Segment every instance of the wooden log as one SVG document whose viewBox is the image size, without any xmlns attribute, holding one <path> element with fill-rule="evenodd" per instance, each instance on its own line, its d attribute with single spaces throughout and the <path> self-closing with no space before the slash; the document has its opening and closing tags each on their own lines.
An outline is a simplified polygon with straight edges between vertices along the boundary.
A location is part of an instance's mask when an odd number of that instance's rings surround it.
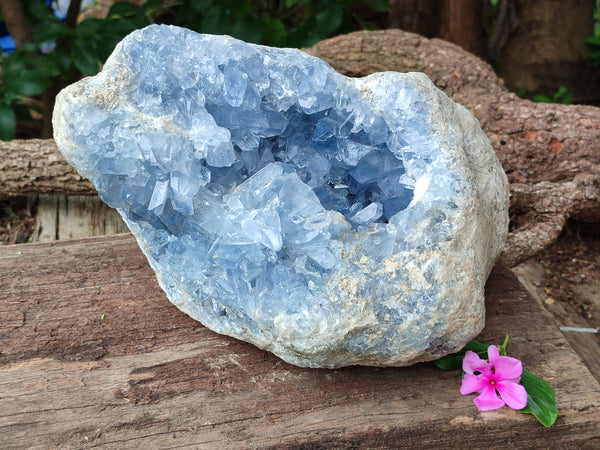
<svg viewBox="0 0 600 450">
<path fill-rule="evenodd" d="M 520 447 L 600 447 L 600 387 L 561 335 L 505 266 L 496 266 L 487 284 L 487 324 L 479 340 L 499 344 L 505 333 L 511 334 L 510 354 L 521 359 L 526 367 L 549 382 L 555 390 L 560 415 L 554 427 L 545 429 L 532 416 L 505 409 L 478 414 L 471 397 L 459 395 L 460 371 L 441 371 L 429 362 L 405 368 L 350 367 L 337 370 L 317 370 L 294 367 L 251 345 L 213 333 L 172 307 L 158 286 L 153 273 L 130 234 L 111 237 L 0 247 L 0 376 L 0 448 L 77 448 L 87 445 L 105 448 L 269 448 L 364 447 L 475 448 L 509 444 Z"/>
<path fill-rule="evenodd" d="M 53 139 L 32 139 L 24 140 L 0 141 L 0 194 L 9 196 L 22 195 L 59 194 L 70 195 L 98 195 L 89 181 L 78 174 L 76 170 L 69 165 L 58 151 Z"/>
<path fill-rule="evenodd" d="M 492 144 L 511 182 L 511 232 L 502 257 L 511 267 L 528 259 L 555 241 L 569 219 L 582 220 L 595 224 L 600 223 L 600 108 L 591 106 L 534 103 L 509 93 L 488 64 L 450 43 L 437 39 L 429 39 L 399 30 L 357 32 L 322 41 L 306 51 L 325 60 L 341 73 L 350 76 L 364 76 L 374 72 L 392 70 L 401 72 L 424 71 L 437 86 L 476 115 Z M 0 150 L 7 162 L 0 161 L 0 194 L 11 195 L 34 193 L 93 194 L 93 188 L 62 161 L 52 141 L 38 141 L 32 146 L 33 152 L 21 154 L 19 148 L 24 141 L 0 144 Z M 58 177 L 53 183 L 52 176 Z"/>
</svg>

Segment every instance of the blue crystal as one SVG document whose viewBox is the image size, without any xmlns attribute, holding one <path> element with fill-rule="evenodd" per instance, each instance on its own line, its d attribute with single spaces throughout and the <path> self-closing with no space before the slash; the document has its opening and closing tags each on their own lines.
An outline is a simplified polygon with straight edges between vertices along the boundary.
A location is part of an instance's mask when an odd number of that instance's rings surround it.
<svg viewBox="0 0 600 450">
<path fill-rule="evenodd" d="M 223 36 L 200 35 L 181 28 L 154 25 L 135 32 L 120 43 L 98 76 L 78 82 L 60 95 L 55 119 L 56 141 L 70 163 L 93 182 L 103 200 L 118 210 L 134 233 L 172 303 L 214 330 L 252 342 L 300 365 L 332 367 L 351 364 L 400 365 L 442 355 L 432 344 L 451 351 L 477 333 L 481 323 L 451 333 L 440 315 L 454 314 L 455 308 L 443 299 L 454 288 L 442 289 L 435 282 L 439 256 L 423 258 L 415 251 L 436 256 L 455 231 L 461 196 L 468 191 L 463 171 L 453 169 L 449 149 L 480 148 L 485 138 L 470 115 L 443 97 L 423 75 L 377 74 L 359 81 L 340 76 L 322 61 L 297 50 L 261 47 Z M 474 137 L 440 133 L 432 117 L 436 109 L 459 115 Z M 472 315 L 479 320 L 479 306 Z M 416 266 L 423 275 L 413 276 Z"/>
</svg>

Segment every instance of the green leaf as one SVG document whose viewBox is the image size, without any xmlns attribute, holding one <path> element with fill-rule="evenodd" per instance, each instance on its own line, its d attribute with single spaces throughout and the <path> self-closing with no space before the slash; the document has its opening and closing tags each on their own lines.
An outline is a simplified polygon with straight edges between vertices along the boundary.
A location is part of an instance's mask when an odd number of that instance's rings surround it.
<svg viewBox="0 0 600 450">
<path fill-rule="evenodd" d="M 56 76 L 60 74 L 59 68 L 54 60 L 49 56 L 39 56 L 31 59 L 29 63 L 31 67 L 34 71 L 44 75 L 48 78 Z"/>
<path fill-rule="evenodd" d="M 97 48 L 99 60 L 103 62 L 108 58 L 118 43 L 122 40 L 123 36 L 110 34 L 106 35 L 104 39 L 97 41 Z"/>
<path fill-rule="evenodd" d="M 304 4 L 309 2 L 311 0 L 286 0 L 286 7 L 289 8 L 297 4 Z"/>
<path fill-rule="evenodd" d="M 143 10 L 140 10 L 136 15 L 131 17 L 132 18 L 126 19 L 129 21 L 130 25 L 132 28 L 131 30 L 142 28 L 150 24 L 149 18 Z"/>
<path fill-rule="evenodd" d="M 199 14 L 205 14 L 212 5 L 213 4 L 213 0 L 196 0 L 190 2 L 190 7 L 193 12 Z"/>
<path fill-rule="evenodd" d="M 247 42 L 251 42 L 258 43 L 261 41 L 261 28 L 257 21 L 250 17 L 245 17 L 244 19 L 236 22 L 231 28 L 231 35 L 243 40 Z"/>
<path fill-rule="evenodd" d="M 532 97 L 533 102 L 550 103 L 552 102 L 552 99 L 544 95 L 536 95 Z"/>
<path fill-rule="evenodd" d="M 15 134 L 16 128 L 16 117 L 14 112 L 10 106 L 6 105 L 0 105 L 0 140 L 7 141 L 13 139 Z"/>
<path fill-rule="evenodd" d="M 103 27 L 105 20 L 101 19 L 90 18 L 82 21 L 77 25 L 76 30 L 76 35 L 83 37 L 89 37 L 97 35 Z"/>
<path fill-rule="evenodd" d="M 225 8 L 217 4 L 212 6 L 204 15 L 201 22 L 201 32 L 212 34 L 222 34 L 223 32 L 231 27 L 231 22 L 229 19 L 229 11 Z"/>
<path fill-rule="evenodd" d="M 137 6 L 127 2 L 120 1 L 113 4 L 109 10 L 108 15 L 107 13 L 107 18 L 122 18 L 134 16 L 139 12 L 140 8 Z"/>
<path fill-rule="evenodd" d="M 112 52 L 117 44 L 128 34 L 134 30 L 148 25 L 148 21 L 143 12 L 139 12 L 135 17 L 129 19 L 115 18 L 104 21 L 103 26 L 99 33 L 103 37 L 100 39 L 96 39 L 95 42 L 98 60 L 104 62 Z"/>
<path fill-rule="evenodd" d="M 133 21 L 134 20 L 130 20 L 121 18 L 113 18 L 105 21 L 103 25 L 103 29 L 104 35 L 120 36 L 120 40 L 121 39 L 131 32 L 137 28 Z M 142 26 L 147 25 L 147 20 L 145 20 L 145 23 L 141 24 Z"/>
<path fill-rule="evenodd" d="M 57 21 L 51 21 L 37 28 L 33 33 L 33 40 L 38 44 L 53 42 L 68 32 L 68 27 L 61 22 Z"/>
<path fill-rule="evenodd" d="M 14 93 L 25 96 L 33 96 L 42 94 L 51 84 L 50 80 L 43 74 L 39 72 L 28 70 L 21 73 L 19 77 L 13 77 L 5 83 L 5 90 Z"/>
<path fill-rule="evenodd" d="M 309 22 L 305 21 L 298 26 L 291 28 L 287 28 L 286 46 L 297 48 L 305 47 L 309 47 L 312 45 L 306 41 L 310 40 L 307 37 L 310 31 L 311 27 Z"/>
<path fill-rule="evenodd" d="M 28 10 L 34 18 L 41 22 L 47 19 L 51 14 L 51 10 L 44 0 L 28 0 L 26 3 Z M 12 0 L 17 1 L 19 0 Z"/>
<path fill-rule="evenodd" d="M 553 97 L 553 101 L 556 102 L 558 102 L 560 98 L 561 97 L 567 93 L 567 88 L 564 86 L 560 86 L 558 90 L 556 92 Z"/>
<path fill-rule="evenodd" d="M 268 18 L 270 19 L 263 20 L 260 25 L 260 33 L 262 36 L 261 40 L 263 44 L 274 46 L 282 46 L 286 45 L 286 41 L 287 33 L 285 26 L 282 21 L 276 18 Z"/>
<path fill-rule="evenodd" d="M 524 368 L 520 382 L 527 392 L 528 398 L 527 404 L 525 408 L 520 410 L 520 412 L 533 414 L 544 426 L 549 427 L 555 422 L 558 416 L 558 411 L 556 407 L 555 398 L 553 391 L 549 384 Z"/>
<path fill-rule="evenodd" d="M 572 104 L 573 95 L 572 93 L 568 93 L 561 99 L 560 103 L 566 105 L 568 105 Z"/>
<path fill-rule="evenodd" d="M 596 51 L 591 53 L 590 58 L 591 62 L 593 67 L 597 67 L 600 66 L 600 51 Z"/>
<path fill-rule="evenodd" d="M 147 17 L 152 17 L 159 13 L 159 12 L 172 6 L 176 7 L 177 6 L 181 5 L 181 3 L 169 4 L 163 4 L 163 0 L 147 0 L 142 6 L 143 9 Z"/>
<path fill-rule="evenodd" d="M 69 46 L 65 43 L 59 43 L 55 49 L 50 53 L 50 57 L 53 59 L 61 73 L 65 74 L 71 69 L 72 65 L 72 61 Z"/>
<path fill-rule="evenodd" d="M 437 367 L 443 370 L 454 370 L 462 367 L 462 361 L 467 350 L 471 350 L 478 354 L 480 358 L 487 359 L 487 352 L 489 345 L 473 340 L 472 340 L 461 350 L 459 352 L 448 355 L 440 359 L 433 361 Z"/>
<path fill-rule="evenodd" d="M 590 36 L 585 39 L 585 43 L 596 46 L 600 46 L 600 37 L 592 36 Z"/>
<path fill-rule="evenodd" d="M 2 73 L 5 84 L 9 78 L 14 75 L 18 77 L 20 73 L 26 70 L 28 61 L 28 55 L 26 51 L 22 50 L 18 50 L 9 54 L 3 59 L 2 64 Z"/>
<path fill-rule="evenodd" d="M 391 2 L 388 0 L 367 0 L 366 2 L 374 11 L 379 12 L 386 12 L 390 10 L 391 8 Z"/>
<path fill-rule="evenodd" d="M 343 9 L 339 3 L 330 1 L 323 5 L 322 9 L 315 15 L 316 23 L 316 31 L 321 37 L 325 37 L 334 31 L 338 29 L 342 22 L 343 18 Z"/>
<path fill-rule="evenodd" d="M 81 38 L 76 38 L 72 44 L 72 56 L 73 62 L 77 69 L 84 74 L 89 75 L 94 75 L 99 71 L 98 56 L 96 49 L 91 46 L 86 44 Z"/>
<path fill-rule="evenodd" d="M 33 42 L 29 41 L 28 43 L 27 41 L 23 47 L 23 50 L 28 53 L 33 53 L 38 51 L 38 45 L 37 45 Z"/>
</svg>

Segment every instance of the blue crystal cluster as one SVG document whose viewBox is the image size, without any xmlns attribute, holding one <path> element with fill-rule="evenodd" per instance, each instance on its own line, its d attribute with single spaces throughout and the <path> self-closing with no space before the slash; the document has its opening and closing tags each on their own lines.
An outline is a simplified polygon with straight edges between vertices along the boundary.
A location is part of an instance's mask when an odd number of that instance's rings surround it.
<svg viewBox="0 0 600 450">
<path fill-rule="evenodd" d="M 298 364 L 330 367 L 355 363 L 400 364 L 402 359 L 395 352 L 399 342 L 415 347 L 413 356 L 452 348 L 444 339 L 445 326 L 439 325 L 440 286 L 412 280 L 408 269 L 393 269 L 399 283 L 387 283 L 391 272 L 380 271 L 399 253 L 437 246 L 448 239 L 457 210 L 456 194 L 465 189 L 463 179 L 451 170 L 442 148 L 456 146 L 460 138 L 450 134 L 442 138 L 432 130 L 431 107 L 426 101 L 423 86 L 435 89 L 423 76 L 406 77 L 388 72 L 357 81 L 339 75 L 325 63 L 300 51 L 251 45 L 225 36 L 200 35 L 184 29 L 157 25 L 133 33 L 119 45 L 98 76 L 73 87 L 56 112 L 57 143 L 69 161 L 94 184 L 103 200 L 118 210 L 133 231 L 171 301 L 215 331 L 243 338 Z M 415 316 L 429 327 L 414 328 Z M 409 335 L 397 335 L 404 325 L 410 329 Z M 351 326 L 341 315 L 357 318 Z M 386 301 L 401 296 L 400 306 Z"/>
</svg>

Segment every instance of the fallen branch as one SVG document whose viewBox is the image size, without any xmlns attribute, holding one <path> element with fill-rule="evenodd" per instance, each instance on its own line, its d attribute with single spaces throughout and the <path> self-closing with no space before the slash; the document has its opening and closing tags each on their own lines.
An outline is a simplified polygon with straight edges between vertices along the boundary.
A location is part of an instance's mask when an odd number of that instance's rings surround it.
<svg viewBox="0 0 600 450">
<path fill-rule="evenodd" d="M 10 196 L 48 194 L 71 195 L 98 195 L 88 180 L 80 176 L 75 169 L 70 166 L 58 151 L 53 139 L 32 139 L 30 140 L 14 140 L 6 142 L 0 141 L 0 195 Z"/>
<path fill-rule="evenodd" d="M 421 71 L 426 73 L 434 83 L 456 101 L 468 108 L 479 120 L 508 176 L 511 186 L 511 233 L 502 257 L 512 266 L 531 257 L 555 241 L 568 219 L 600 223 L 600 107 L 535 103 L 521 99 L 507 91 L 488 64 L 450 43 L 437 39 L 430 39 L 398 30 L 358 32 L 323 41 L 306 51 L 325 60 L 341 73 L 351 76 L 364 76 L 377 71 Z M 0 143 L 3 158 L 0 162 L 0 195 L 24 195 L 44 193 L 79 195 L 93 195 L 95 191 L 88 181 L 80 177 L 63 159 L 52 140 L 31 140 Z"/>
</svg>

